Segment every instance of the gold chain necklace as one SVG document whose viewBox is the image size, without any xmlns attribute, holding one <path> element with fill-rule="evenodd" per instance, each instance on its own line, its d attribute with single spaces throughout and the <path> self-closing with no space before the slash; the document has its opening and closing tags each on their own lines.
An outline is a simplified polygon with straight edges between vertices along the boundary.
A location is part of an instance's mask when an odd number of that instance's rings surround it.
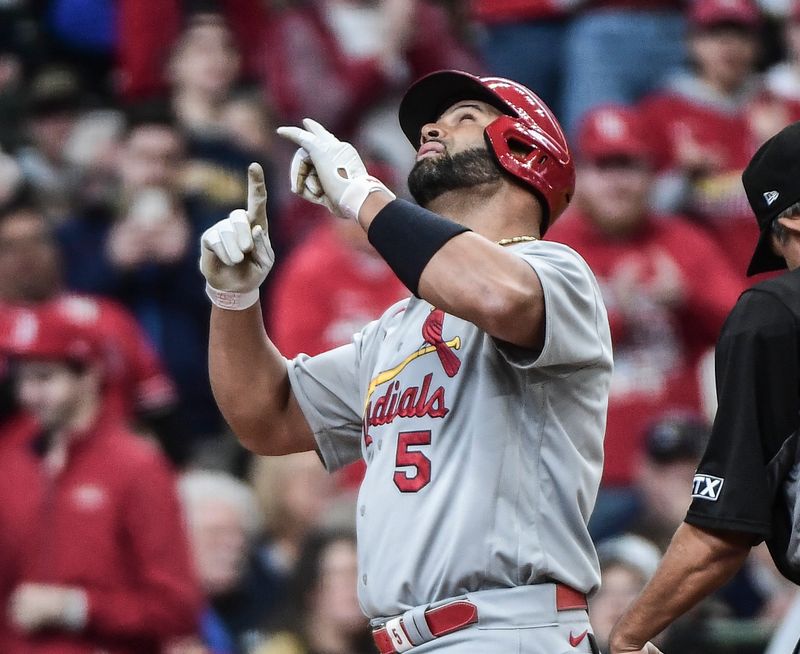
<svg viewBox="0 0 800 654">
<path fill-rule="evenodd" d="M 510 245 L 523 242 L 528 242 L 540 240 L 536 237 L 527 235 L 525 236 L 518 236 L 507 238 L 502 239 L 496 242 L 498 245 L 503 246 Z"/>
</svg>

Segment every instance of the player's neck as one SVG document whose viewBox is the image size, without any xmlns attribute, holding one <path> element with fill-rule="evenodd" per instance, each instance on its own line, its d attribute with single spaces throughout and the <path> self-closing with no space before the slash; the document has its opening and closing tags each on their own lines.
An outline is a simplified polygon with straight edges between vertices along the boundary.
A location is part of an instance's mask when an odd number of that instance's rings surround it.
<svg viewBox="0 0 800 654">
<path fill-rule="evenodd" d="M 517 184 L 502 180 L 499 184 L 483 185 L 467 189 L 460 189 L 444 193 L 430 202 L 426 208 L 442 216 L 468 227 L 477 233 L 493 241 L 514 236 L 525 235 L 539 236 L 539 227 L 541 219 L 541 207 L 533 194 Z"/>
</svg>

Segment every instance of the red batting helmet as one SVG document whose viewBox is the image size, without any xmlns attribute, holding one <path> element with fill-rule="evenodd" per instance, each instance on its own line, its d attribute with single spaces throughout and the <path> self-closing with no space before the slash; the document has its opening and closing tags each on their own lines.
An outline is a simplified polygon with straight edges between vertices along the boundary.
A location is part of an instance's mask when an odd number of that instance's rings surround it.
<svg viewBox="0 0 800 654">
<path fill-rule="evenodd" d="M 459 100 L 481 100 L 495 107 L 504 114 L 485 127 L 485 137 L 489 147 L 504 170 L 531 188 L 543 202 L 545 214 L 541 229 L 543 233 L 565 209 L 573 195 L 575 180 L 574 164 L 562 129 L 552 112 L 538 96 L 521 84 L 502 77 L 480 77 L 464 72 L 451 70 L 435 72 L 423 77 L 410 87 L 400 104 L 399 121 L 404 133 L 415 147 L 419 146 L 422 127 L 428 123 L 436 121 L 444 110 Z"/>
</svg>

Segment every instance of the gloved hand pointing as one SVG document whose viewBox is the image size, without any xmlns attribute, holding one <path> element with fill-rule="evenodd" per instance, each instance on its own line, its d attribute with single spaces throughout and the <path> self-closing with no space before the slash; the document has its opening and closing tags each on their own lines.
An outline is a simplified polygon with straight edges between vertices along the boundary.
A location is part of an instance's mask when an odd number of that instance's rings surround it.
<svg viewBox="0 0 800 654">
<path fill-rule="evenodd" d="M 291 167 L 291 185 L 292 191 L 309 201 L 326 206 L 331 212 L 340 217 L 356 219 L 361 206 L 372 191 L 384 191 L 394 200 L 395 195 L 378 179 L 369 175 L 358 153 L 351 144 L 340 141 L 317 122 L 307 118 L 303 120 L 304 129 L 293 127 L 279 127 L 277 133 L 300 146 L 294 156 Z"/>
<path fill-rule="evenodd" d="M 207 281 L 206 291 L 214 304 L 224 309 L 243 310 L 256 303 L 259 298 L 259 289 L 274 264 L 274 254 L 267 231 L 266 201 L 267 197 L 263 170 L 259 164 L 253 162 L 248 169 L 248 191 L 247 210 L 237 209 L 205 231 L 201 239 L 200 269 Z"/>
</svg>

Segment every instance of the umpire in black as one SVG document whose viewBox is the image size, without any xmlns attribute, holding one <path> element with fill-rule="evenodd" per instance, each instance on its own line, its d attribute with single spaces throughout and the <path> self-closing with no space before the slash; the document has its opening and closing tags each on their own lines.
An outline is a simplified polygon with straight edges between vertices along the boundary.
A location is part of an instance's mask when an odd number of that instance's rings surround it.
<svg viewBox="0 0 800 654">
<path fill-rule="evenodd" d="M 683 524 L 678 528 L 653 578 L 615 626 L 610 639 L 610 654 L 659 654 L 659 650 L 648 641 L 702 599 L 724 584 L 743 564 L 752 546 L 765 540 L 780 572 L 795 583 L 800 583 L 800 370 L 800 122 L 790 125 L 766 142 L 754 155 L 741 179 L 760 228 L 760 236 L 747 275 L 789 268 L 786 273 L 757 284 L 742 294 L 724 325 L 715 352 L 718 407 L 709 443 L 693 480 L 691 505 Z"/>
</svg>

